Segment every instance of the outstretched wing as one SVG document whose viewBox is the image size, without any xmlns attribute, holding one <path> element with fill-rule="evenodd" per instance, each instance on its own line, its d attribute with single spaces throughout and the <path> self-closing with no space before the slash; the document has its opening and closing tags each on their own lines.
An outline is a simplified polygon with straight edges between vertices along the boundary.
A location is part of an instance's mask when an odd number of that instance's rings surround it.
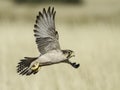
<svg viewBox="0 0 120 90">
<path fill-rule="evenodd" d="M 46 11 L 44 7 L 42 12 L 39 12 L 39 14 L 36 18 L 36 24 L 34 26 L 34 34 L 35 32 L 34 36 L 36 37 L 36 42 L 38 47 L 38 51 L 39 50 L 41 54 L 44 54 L 48 52 L 49 51 L 53 50 L 60 49 L 60 47 L 58 39 L 59 38 L 58 33 L 55 29 L 55 17 L 56 11 L 54 11 L 54 6 L 53 8 L 49 7 L 47 11 Z"/>
</svg>

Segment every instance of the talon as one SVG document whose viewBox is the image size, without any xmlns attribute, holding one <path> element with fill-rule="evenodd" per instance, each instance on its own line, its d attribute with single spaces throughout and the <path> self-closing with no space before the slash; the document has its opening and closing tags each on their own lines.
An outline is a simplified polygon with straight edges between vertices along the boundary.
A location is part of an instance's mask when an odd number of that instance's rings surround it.
<svg viewBox="0 0 120 90">
<path fill-rule="evenodd" d="M 74 68 L 78 68 L 80 65 L 81 64 L 72 63 L 71 64 Z"/>
<path fill-rule="evenodd" d="M 35 74 L 39 71 L 39 66 L 38 69 L 37 69 L 32 73 Z"/>
<path fill-rule="evenodd" d="M 77 64 L 76 63 L 75 68 L 77 68 L 81 65 L 79 64 Z"/>
</svg>

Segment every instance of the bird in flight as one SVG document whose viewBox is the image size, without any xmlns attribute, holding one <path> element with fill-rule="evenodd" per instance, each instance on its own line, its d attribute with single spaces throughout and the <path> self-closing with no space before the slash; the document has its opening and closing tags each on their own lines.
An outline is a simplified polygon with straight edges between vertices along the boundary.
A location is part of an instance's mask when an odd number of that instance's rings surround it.
<svg viewBox="0 0 120 90">
<path fill-rule="evenodd" d="M 27 75 L 35 74 L 39 71 L 41 67 L 51 65 L 62 63 L 66 63 L 71 65 L 72 67 L 77 68 L 81 65 L 80 64 L 76 64 L 76 62 L 72 62 L 69 60 L 70 58 L 76 56 L 72 53 L 74 52 L 71 50 L 65 49 L 67 50 L 63 50 L 60 48 L 59 39 L 59 35 L 55 28 L 55 18 L 56 10 L 55 12 L 54 7 L 49 7 L 47 11 L 44 7 L 42 12 L 39 12 L 38 16 L 36 18 L 36 22 L 34 26 L 34 35 L 36 39 L 36 43 L 39 51 L 40 53 L 41 54 L 37 57 L 24 57 L 24 59 L 21 59 L 17 66 L 17 73 L 20 73 L 18 74 L 29 76 Z"/>
</svg>

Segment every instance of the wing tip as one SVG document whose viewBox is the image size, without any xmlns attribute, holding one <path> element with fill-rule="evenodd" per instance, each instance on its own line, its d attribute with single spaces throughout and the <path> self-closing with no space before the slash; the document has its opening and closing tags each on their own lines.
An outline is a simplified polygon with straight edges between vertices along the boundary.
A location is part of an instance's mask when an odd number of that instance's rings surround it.
<svg viewBox="0 0 120 90">
<path fill-rule="evenodd" d="M 37 24 L 34 24 L 34 28 L 39 28 Z"/>
<path fill-rule="evenodd" d="M 55 11 L 54 7 L 49 6 L 48 9 L 43 8 L 42 13 L 40 10 L 39 12 L 39 16 L 43 18 L 44 14 L 47 16 L 47 14 L 53 15 L 53 14 L 57 12 Z"/>
</svg>

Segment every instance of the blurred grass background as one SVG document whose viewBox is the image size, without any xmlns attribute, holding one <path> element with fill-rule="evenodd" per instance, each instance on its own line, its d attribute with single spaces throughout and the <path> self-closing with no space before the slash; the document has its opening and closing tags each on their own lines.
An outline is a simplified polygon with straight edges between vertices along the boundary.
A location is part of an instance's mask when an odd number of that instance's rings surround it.
<svg viewBox="0 0 120 90">
<path fill-rule="evenodd" d="M 35 4 L 29 3 L 15 3 L 14 0 L 0 0 L 0 90 L 120 90 L 120 32 L 120 0 L 83 0 L 83 4 L 77 4 L 55 3 L 46 3 L 38 4 L 40 3 Z M 81 65 L 79 69 L 75 69 L 70 66 L 66 64 L 62 64 L 50 66 L 42 68 L 38 74 L 27 77 L 25 76 L 21 76 L 16 73 L 16 66 L 20 59 L 26 56 L 38 56 L 39 52 L 37 51 L 37 47 L 35 43 L 35 39 L 33 35 L 33 28 L 36 17 L 39 11 L 43 8 L 48 8 L 48 6 L 54 6 L 57 12 L 56 17 L 56 28 L 60 35 L 60 44 L 63 49 L 70 49 L 75 51 L 76 57 L 71 59 L 71 61 L 75 61 L 80 63 Z"/>
</svg>

